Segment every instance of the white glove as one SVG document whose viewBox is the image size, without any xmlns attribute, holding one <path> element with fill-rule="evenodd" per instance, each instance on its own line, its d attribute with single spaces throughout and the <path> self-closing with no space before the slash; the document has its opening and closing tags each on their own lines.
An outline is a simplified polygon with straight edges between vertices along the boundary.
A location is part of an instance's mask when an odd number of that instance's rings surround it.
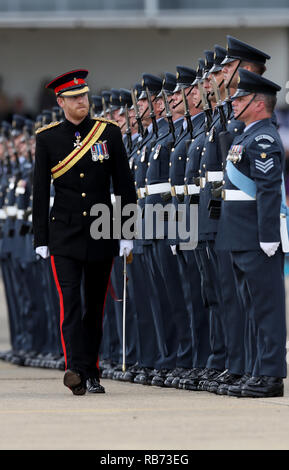
<svg viewBox="0 0 289 470">
<path fill-rule="evenodd" d="M 41 258 L 46 259 L 50 256 L 50 254 L 48 246 L 41 246 L 37 247 L 35 251 Z"/>
<path fill-rule="evenodd" d="M 277 250 L 279 246 L 280 242 L 260 242 L 260 246 L 261 248 L 265 253 L 268 257 L 270 257 L 274 255 Z"/>
<path fill-rule="evenodd" d="M 120 257 L 126 254 L 126 256 L 130 256 L 129 255 L 133 249 L 133 241 L 131 240 L 120 240 L 120 246 L 119 255 Z"/>
<path fill-rule="evenodd" d="M 176 245 L 170 245 L 171 250 L 173 255 L 176 255 L 177 253 L 177 249 Z"/>
</svg>

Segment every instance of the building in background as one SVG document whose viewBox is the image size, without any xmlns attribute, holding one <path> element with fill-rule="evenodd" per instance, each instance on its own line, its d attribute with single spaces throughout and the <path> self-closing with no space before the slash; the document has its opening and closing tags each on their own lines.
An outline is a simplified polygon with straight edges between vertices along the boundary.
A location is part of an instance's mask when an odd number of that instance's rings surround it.
<svg viewBox="0 0 289 470">
<path fill-rule="evenodd" d="M 15 108 L 32 115 L 53 103 L 54 98 L 43 91 L 43 83 L 53 77 L 75 67 L 84 67 L 90 69 L 89 82 L 92 92 L 112 87 L 129 87 L 140 79 L 143 72 L 161 74 L 167 71 L 174 72 L 177 64 L 196 66 L 197 59 L 202 56 L 204 49 L 213 48 L 214 44 L 226 45 L 226 34 L 231 34 L 269 53 L 273 57 L 268 63 L 266 76 L 282 85 L 283 89 L 278 99 L 278 108 L 286 109 L 286 84 L 289 79 L 288 67 L 289 49 L 289 0 L 275 0 L 274 5 L 268 0 L 220 0 L 216 2 L 212 0 L 81 0 L 0 0 L 0 55 L 1 59 L 0 80 L 0 106 Z"/>
</svg>

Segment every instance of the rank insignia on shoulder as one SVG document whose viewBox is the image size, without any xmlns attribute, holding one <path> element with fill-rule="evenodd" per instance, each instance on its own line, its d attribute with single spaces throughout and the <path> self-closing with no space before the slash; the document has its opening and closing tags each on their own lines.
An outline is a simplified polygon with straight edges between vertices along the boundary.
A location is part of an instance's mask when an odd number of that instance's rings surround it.
<svg viewBox="0 0 289 470">
<path fill-rule="evenodd" d="M 261 158 L 264 159 L 267 157 L 267 154 L 264 152 L 260 154 Z"/>
<path fill-rule="evenodd" d="M 267 140 L 272 143 L 276 140 L 271 136 L 266 134 L 261 134 L 263 135 L 259 135 L 255 137 L 255 141 L 258 142 L 261 140 Z"/>
<path fill-rule="evenodd" d="M 102 122 L 106 122 L 109 123 L 114 124 L 114 125 L 119 127 L 118 123 L 116 121 L 104 118 L 98 117 L 96 117 L 92 119 L 100 121 Z"/>
<path fill-rule="evenodd" d="M 109 155 L 107 145 L 107 141 L 103 141 L 105 142 L 96 142 L 91 148 L 92 160 L 96 162 L 97 161 L 101 161 L 99 162 L 103 163 L 103 161 L 109 159 Z"/>
<path fill-rule="evenodd" d="M 255 159 L 255 165 L 256 169 L 260 171 L 265 174 L 269 171 L 274 167 L 274 163 L 273 158 L 269 158 L 265 163 L 265 161 L 263 162 L 259 160 Z"/>
<path fill-rule="evenodd" d="M 258 146 L 262 148 L 264 150 L 271 147 L 271 143 L 272 145 L 275 141 L 275 140 L 272 136 L 265 134 L 261 134 L 263 135 L 257 135 L 259 136 L 255 137 L 255 141 L 257 142 Z M 268 141 L 266 142 L 260 142 L 262 141 Z"/>
<path fill-rule="evenodd" d="M 42 132 L 43 131 L 47 130 L 60 124 L 60 121 L 54 121 L 56 122 L 51 122 L 51 123 L 40 128 L 35 131 L 35 134 L 38 134 Z"/>
</svg>

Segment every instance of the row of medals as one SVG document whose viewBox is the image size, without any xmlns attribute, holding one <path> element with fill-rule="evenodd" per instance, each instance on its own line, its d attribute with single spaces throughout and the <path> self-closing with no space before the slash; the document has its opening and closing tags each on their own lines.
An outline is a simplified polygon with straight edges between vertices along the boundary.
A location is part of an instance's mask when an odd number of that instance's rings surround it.
<svg viewBox="0 0 289 470">
<path fill-rule="evenodd" d="M 94 161 L 99 161 L 102 163 L 104 159 L 108 159 L 109 158 L 109 154 L 105 150 L 104 154 L 100 153 L 97 153 L 94 149 L 95 147 L 99 149 L 105 149 L 106 147 L 107 146 L 102 145 L 106 143 L 106 141 L 104 142 L 99 142 L 94 145 L 91 147 L 92 159 Z M 80 149 L 83 143 L 81 141 L 81 136 L 79 132 L 75 132 L 75 136 L 76 140 L 74 143 L 74 147 Z"/>
</svg>

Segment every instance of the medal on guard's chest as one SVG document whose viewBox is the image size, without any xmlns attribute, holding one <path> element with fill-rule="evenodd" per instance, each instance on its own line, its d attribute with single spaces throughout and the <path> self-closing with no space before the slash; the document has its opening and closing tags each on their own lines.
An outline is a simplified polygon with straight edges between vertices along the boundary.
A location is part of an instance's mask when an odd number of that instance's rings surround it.
<svg viewBox="0 0 289 470">
<path fill-rule="evenodd" d="M 74 133 L 76 134 L 75 135 L 76 141 L 74 143 L 74 147 L 79 148 L 82 146 L 81 137 L 80 133 L 78 131 Z"/>
<path fill-rule="evenodd" d="M 107 145 L 107 141 L 103 141 L 105 142 L 96 142 L 91 148 L 92 160 L 96 162 L 96 161 L 100 161 L 102 164 L 105 158 L 105 160 L 109 159 L 109 155 Z"/>
<path fill-rule="evenodd" d="M 232 145 L 229 151 L 227 156 L 227 160 L 228 160 L 235 164 L 241 161 L 244 149 L 244 146 L 242 145 Z"/>
</svg>

